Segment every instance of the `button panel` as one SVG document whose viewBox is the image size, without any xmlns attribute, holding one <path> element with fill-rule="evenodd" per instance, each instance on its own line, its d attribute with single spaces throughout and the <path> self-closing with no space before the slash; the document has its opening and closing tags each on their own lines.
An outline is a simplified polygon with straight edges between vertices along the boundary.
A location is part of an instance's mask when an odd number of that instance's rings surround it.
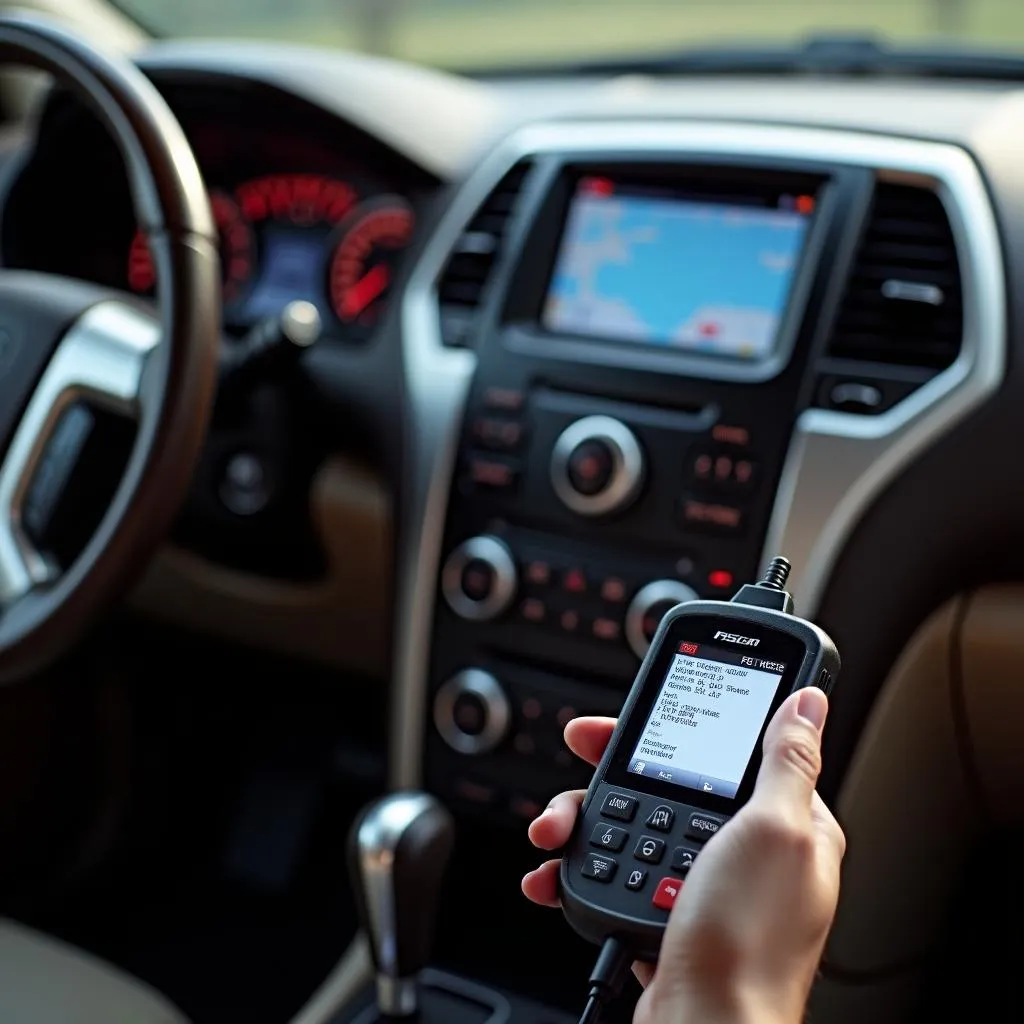
<svg viewBox="0 0 1024 1024">
<path fill-rule="evenodd" d="M 606 883 L 618 872 L 621 881 L 602 895 L 601 902 L 614 912 L 662 923 L 682 889 L 685 880 L 706 842 L 728 819 L 684 804 L 623 791 L 606 784 L 599 788 L 580 827 L 586 842 L 582 848 L 577 845 L 569 855 L 569 871 L 588 881 L 579 884 Z M 658 884 L 651 890 L 648 880 L 655 865 L 653 880 Z M 593 854 L 592 847 L 600 847 L 603 853 Z M 649 892 L 649 896 L 639 897 L 639 892 Z M 611 825 L 609 818 L 621 823 Z"/>
</svg>

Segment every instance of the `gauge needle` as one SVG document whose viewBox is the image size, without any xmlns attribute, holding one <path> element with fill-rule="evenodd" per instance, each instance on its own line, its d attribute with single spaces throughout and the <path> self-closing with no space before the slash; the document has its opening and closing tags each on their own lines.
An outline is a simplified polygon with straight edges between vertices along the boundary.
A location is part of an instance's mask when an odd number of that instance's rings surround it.
<svg viewBox="0 0 1024 1024">
<path fill-rule="evenodd" d="M 358 316 L 383 292 L 389 283 L 390 273 L 386 264 L 377 264 L 348 289 L 343 302 L 345 317 L 352 318 Z"/>
</svg>

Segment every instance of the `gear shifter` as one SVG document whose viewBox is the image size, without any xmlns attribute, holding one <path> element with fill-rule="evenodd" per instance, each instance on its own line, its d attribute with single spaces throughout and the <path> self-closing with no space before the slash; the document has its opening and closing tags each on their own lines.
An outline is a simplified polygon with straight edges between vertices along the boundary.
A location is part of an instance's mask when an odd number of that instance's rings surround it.
<svg viewBox="0 0 1024 1024">
<path fill-rule="evenodd" d="M 354 824 L 349 839 L 350 867 L 358 913 L 369 940 L 376 972 L 378 1011 L 384 1017 L 410 1017 L 418 1012 L 417 976 L 427 963 L 434 931 L 437 896 L 453 845 L 454 827 L 452 817 L 440 802 L 428 794 L 417 792 L 396 792 L 369 806 Z"/>
</svg>

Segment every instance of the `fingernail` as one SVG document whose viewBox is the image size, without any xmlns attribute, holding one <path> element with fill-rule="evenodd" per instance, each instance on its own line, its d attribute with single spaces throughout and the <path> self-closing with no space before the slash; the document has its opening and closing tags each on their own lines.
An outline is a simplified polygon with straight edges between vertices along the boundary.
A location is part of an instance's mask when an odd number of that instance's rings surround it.
<svg viewBox="0 0 1024 1024">
<path fill-rule="evenodd" d="M 821 690 L 811 687 L 807 687 L 801 691 L 797 705 L 797 715 L 812 725 L 816 730 L 820 731 L 824 724 L 828 708 L 827 698 Z"/>
</svg>

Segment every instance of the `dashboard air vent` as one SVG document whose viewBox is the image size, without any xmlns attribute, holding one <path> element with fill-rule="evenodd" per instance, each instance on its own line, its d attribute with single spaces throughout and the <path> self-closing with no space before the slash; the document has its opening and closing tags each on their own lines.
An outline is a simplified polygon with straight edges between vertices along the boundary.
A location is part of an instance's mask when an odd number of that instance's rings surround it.
<svg viewBox="0 0 1024 1024">
<path fill-rule="evenodd" d="M 948 367 L 959 354 L 963 332 L 961 282 L 953 234 L 944 207 L 935 192 L 919 187 L 882 183 L 876 188 L 866 227 L 837 318 L 827 355 L 833 358 L 937 371 Z"/>
<path fill-rule="evenodd" d="M 445 344 L 457 346 L 468 343 L 474 314 L 481 303 L 492 271 L 497 260 L 525 180 L 530 170 L 530 162 L 524 161 L 517 164 L 505 175 L 483 203 L 455 246 L 439 282 L 439 299 L 441 307 L 442 331 Z"/>
</svg>

